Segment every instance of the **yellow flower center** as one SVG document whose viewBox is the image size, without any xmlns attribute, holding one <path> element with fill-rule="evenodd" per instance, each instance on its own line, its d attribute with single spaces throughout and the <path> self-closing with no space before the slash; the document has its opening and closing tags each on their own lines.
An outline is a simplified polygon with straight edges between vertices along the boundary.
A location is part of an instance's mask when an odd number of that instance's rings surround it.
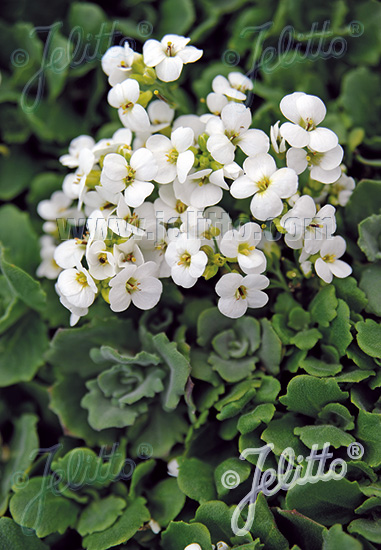
<svg viewBox="0 0 381 550">
<path fill-rule="evenodd" d="M 126 283 L 126 291 L 130 294 L 141 289 L 138 288 L 139 284 L 136 279 L 132 278 L 130 278 Z"/>
<path fill-rule="evenodd" d="M 169 163 L 174 164 L 176 164 L 179 154 L 177 150 L 173 148 L 173 149 L 170 150 L 166 155 L 167 158 Z"/>
<path fill-rule="evenodd" d="M 335 261 L 336 257 L 334 254 L 327 254 L 322 258 L 324 262 L 329 263 L 333 263 Z"/>
<path fill-rule="evenodd" d="M 255 246 L 250 246 L 249 243 L 245 242 L 246 243 L 240 243 L 238 247 L 238 253 L 247 256 L 249 256 L 254 249 L 255 251 Z"/>
<path fill-rule="evenodd" d="M 127 175 L 124 179 L 124 181 L 126 185 L 127 186 L 131 185 L 135 180 L 135 175 L 136 171 L 130 166 L 128 166 L 127 169 Z"/>
<path fill-rule="evenodd" d="M 78 283 L 84 287 L 88 286 L 88 283 L 87 278 L 85 274 L 81 272 L 80 272 L 76 275 L 76 279 Z"/>
<path fill-rule="evenodd" d="M 271 182 L 269 178 L 266 175 L 264 178 L 257 183 L 259 190 L 260 193 L 265 192 L 268 188 L 269 187 Z"/>
<path fill-rule="evenodd" d="M 242 285 L 236 290 L 235 295 L 236 300 L 242 299 L 246 299 L 247 295 L 247 288 L 244 286 Z"/>
<path fill-rule="evenodd" d="M 100 264 L 104 265 L 109 263 L 108 261 L 107 254 L 103 252 L 104 253 L 99 254 L 98 259 L 100 263 Z"/>
<path fill-rule="evenodd" d="M 176 208 L 176 212 L 178 212 L 180 214 L 184 213 L 186 211 L 187 207 L 182 201 L 178 200 L 177 199 L 175 210 Z"/>
<path fill-rule="evenodd" d="M 180 256 L 180 261 L 179 259 L 178 265 L 182 266 L 189 267 L 191 263 L 191 256 L 187 251 Z"/>
</svg>

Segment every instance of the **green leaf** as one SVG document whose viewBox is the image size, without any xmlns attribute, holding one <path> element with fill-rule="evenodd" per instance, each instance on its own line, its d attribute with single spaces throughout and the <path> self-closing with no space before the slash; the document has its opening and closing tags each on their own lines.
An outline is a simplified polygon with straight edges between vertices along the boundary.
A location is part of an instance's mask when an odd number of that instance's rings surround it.
<svg viewBox="0 0 381 550">
<path fill-rule="evenodd" d="M 364 219 L 374 214 L 379 214 L 381 207 L 381 181 L 370 180 L 364 179 L 359 182 L 353 192 L 348 203 L 345 208 L 345 217 L 348 228 L 352 233 L 356 233 L 356 229 L 359 223 Z"/>
<path fill-rule="evenodd" d="M 350 309 L 360 313 L 366 306 L 367 304 L 367 297 L 363 291 L 358 286 L 356 279 L 352 277 L 347 277 L 342 279 L 338 278 L 334 278 L 333 283 L 336 289 L 336 295 L 347 303 Z"/>
<path fill-rule="evenodd" d="M 380 248 L 381 238 L 381 215 L 372 215 L 361 222 L 358 227 L 359 235 L 358 244 L 360 248 L 364 253 L 370 262 L 374 262 L 381 259 L 381 252 Z"/>
<path fill-rule="evenodd" d="M 293 329 L 298 331 L 302 331 L 308 327 L 310 322 L 311 317 L 309 312 L 305 311 L 302 307 L 295 307 L 290 311 L 288 319 L 288 326 Z"/>
<path fill-rule="evenodd" d="M 300 361 L 300 367 L 304 369 L 308 374 L 319 377 L 334 376 L 342 370 L 342 366 L 338 363 L 332 363 L 322 359 L 321 360 L 314 357 L 308 356 Z"/>
<path fill-rule="evenodd" d="M 242 415 L 239 417 L 237 425 L 238 429 L 241 434 L 245 434 L 250 432 L 254 430 L 263 422 L 268 424 L 272 418 L 275 412 L 275 406 L 269 403 L 259 405 L 252 411 Z"/>
<path fill-rule="evenodd" d="M 348 531 L 362 536 L 369 541 L 376 543 L 381 543 L 381 522 L 379 518 L 373 519 L 360 518 L 352 521 L 348 527 Z"/>
<path fill-rule="evenodd" d="M 295 434 L 295 429 L 300 426 L 302 420 L 292 413 L 286 413 L 280 418 L 271 420 L 266 429 L 261 433 L 261 439 L 267 443 L 273 443 L 274 445 L 273 453 L 279 457 L 285 448 L 290 447 L 294 449 L 296 456 L 301 455 L 305 456 L 308 452 L 306 448 Z"/>
<path fill-rule="evenodd" d="M 265 496 L 261 493 L 259 493 L 256 502 L 254 520 L 250 530 L 254 537 L 259 537 L 261 541 L 265 544 L 265 548 L 269 550 L 289 550 L 289 545 L 287 540 L 279 530 L 277 526 L 273 515 L 268 506 Z"/>
<path fill-rule="evenodd" d="M 364 292 L 368 300 L 368 304 L 367 311 L 371 312 L 378 316 L 381 316 L 381 267 L 379 264 L 375 264 L 368 267 L 362 271 L 360 282 L 360 287 Z"/>
<path fill-rule="evenodd" d="M 212 550 L 212 546 L 210 534 L 206 526 L 200 523 L 196 523 L 188 524 L 180 521 L 178 522 L 171 522 L 167 530 L 162 533 L 162 547 L 166 550 L 179 550 L 193 543 L 201 546 L 202 550 Z"/>
<path fill-rule="evenodd" d="M 321 289 L 312 301 L 309 306 L 309 311 L 310 311 L 312 320 L 317 323 L 322 327 L 328 327 L 330 322 L 335 318 L 337 314 L 336 311 L 338 304 L 335 294 L 335 288 L 332 284 Z"/>
<path fill-rule="evenodd" d="M 364 498 L 359 488 L 357 482 L 351 482 L 344 478 L 338 480 L 320 481 L 312 484 L 296 485 L 287 492 L 286 499 L 286 505 L 288 509 L 295 509 L 313 520 L 326 526 L 330 526 L 336 523 L 345 523 L 351 520 L 354 516 L 354 511 Z"/>
<path fill-rule="evenodd" d="M 215 483 L 216 485 L 219 498 L 220 496 L 225 496 L 229 493 L 230 489 L 225 486 L 222 481 L 223 481 L 225 475 L 229 470 L 234 471 L 236 475 L 234 481 L 237 481 L 237 486 L 247 480 L 250 475 L 251 471 L 251 467 L 249 463 L 245 461 L 243 461 L 236 457 L 232 457 L 225 460 L 216 467 L 214 474 Z"/>
<path fill-rule="evenodd" d="M 281 359 L 282 347 L 281 341 L 272 326 L 270 321 L 266 319 L 261 319 L 262 334 L 261 339 L 261 346 L 259 350 L 259 357 L 268 373 L 273 374 L 277 374 L 279 371 L 279 367 Z"/>
<path fill-rule="evenodd" d="M 142 527 L 145 522 L 149 521 L 150 515 L 145 505 L 145 499 L 138 497 L 131 502 L 118 520 L 109 528 L 99 533 L 94 533 L 87 536 L 83 539 L 83 547 L 87 550 L 106 550 L 111 547 L 123 544 L 132 538 L 138 530 Z"/>
<path fill-rule="evenodd" d="M 352 430 L 354 427 L 354 418 L 350 413 L 346 407 L 338 403 L 329 403 L 319 412 L 318 417 L 323 421 L 327 423 L 341 428 L 345 430 Z"/>
<path fill-rule="evenodd" d="M 149 506 L 152 518 L 159 523 L 160 526 L 165 527 L 178 516 L 185 504 L 185 495 L 180 490 L 175 478 L 161 480 L 149 493 Z"/>
<path fill-rule="evenodd" d="M 324 531 L 324 527 L 305 516 L 294 510 L 283 510 L 277 507 L 275 516 L 277 520 L 281 530 L 287 534 L 288 539 L 298 543 L 301 548 L 307 548 L 310 550 L 322 550 L 322 536 Z"/>
<path fill-rule="evenodd" d="M 10 328 L 26 311 L 27 307 L 24 303 L 20 301 L 14 293 L 11 287 L 4 276 L 0 274 L 0 302 L 2 313 L 0 317 L 0 335 Z"/>
<path fill-rule="evenodd" d="M 363 547 L 360 541 L 357 540 L 346 533 L 342 531 L 342 526 L 339 524 L 335 524 L 328 530 L 323 533 L 323 545 L 322 550 L 336 550 L 340 548 L 345 548 L 345 550 L 362 550 Z"/>
<path fill-rule="evenodd" d="M 212 542 L 216 543 L 219 541 L 229 541 L 233 534 L 231 526 L 231 519 L 233 511 L 223 502 L 219 501 L 210 501 L 200 505 L 195 514 L 195 521 L 206 526 L 210 533 Z"/>
<path fill-rule="evenodd" d="M 9 459 L 6 463 L 1 473 L 0 496 L 0 514 L 3 516 L 7 509 L 10 489 L 13 483 L 17 482 L 18 476 L 23 477 L 25 473 L 33 462 L 33 453 L 39 446 L 39 441 L 36 428 L 38 420 L 37 415 L 28 414 L 24 414 L 14 422 L 14 428 L 11 440 L 9 444 L 10 454 Z"/>
<path fill-rule="evenodd" d="M 364 322 L 361 321 L 356 324 L 357 336 L 357 341 L 360 348 L 368 355 L 372 357 L 381 358 L 381 324 L 376 322 L 371 319 L 368 319 Z"/>
<path fill-rule="evenodd" d="M 292 339 L 291 337 L 290 343 L 293 344 L 301 350 L 306 351 L 312 349 L 323 335 L 315 328 L 308 329 L 297 333 Z"/>
<path fill-rule="evenodd" d="M 190 373 L 190 366 L 189 362 L 178 350 L 175 342 L 170 342 L 164 333 L 161 333 L 153 337 L 153 342 L 157 352 L 162 358 L 165 364 L 168 366 L 170 373 L 168 384 L 163 394 L 163 407 L 166 411 L 170 411 L 176 408 L 180 399 L 184 392 L 184 388 Z"/>
<path fill-rule="evenodd" d="M 53 386 L 50 391 L 50 408 L 58 415 L 60 422 L 65 434 L 71 436 L 83 439 L 91 446 L 100 445 L 112 445 L 115 441 L 116 434 L 115 430 L 103 430 L 99 433 L 92 429 L 89 424 L 87 419 L 88 415 L 86 410 L 80 406 L 81 399 L 86 394 L 86 386 L 82 379 L 75 376 L 66 376 L 62 380 L 58 380 Z"/>
<path fill-rule="evenodd" d="M 64 456 L 53 461 L 51 466 L 52 470 L 59 474 L 61 480 L 66 483 L 71 490 L 77 490 L 88 485 L 98 488 L 107 487 L 115 480 L 124 464 L 125 458 L 125 453 L 123 447 L 120 449 L 113 449 L 111 455 L 103 460 L 102 456 L 97 455 L 94 451 L 85 447 L 78 447 L 68 452 Z"/>
<path fill-rule="evenodd" d="M 279 399 L 282 404 L 287 406 L 288 410 L 299 412 L 308 416 L 315 417 L 325 405 L 331 402 L 341 402 L 348 398 L 348 392 L 341 391 L 337 382 L 333 378 L 325 379 L 320 379 L 305 375 L 300 375 L 293 378 L 287 386 L 287 394 Z"/>
<path fill-rule="evenodd" d="M 19 267 L 33 275 L 40 259 L 38 238 L 34 230 L 27 213 L 21 211 L 12 204 L 8 204 L 0 207 L 0 240 L 7 251 L 7 258 Z"/>
<path fill-rule="evenodd" d="M 197 324 L 197 343 L 203 347 L 207 346 L 212 342 L 213 337 L 224 330 L 231 328 L 231 320 L 219 312 L 218 308 L 211 308 L 203 311 L 199 316 Z"/>
<path fill-rule="evenodd" d="M 180 490 L 188 497 L 201 503 L 216 498 L 213 472 L 213 468 L 208 464 L 196 458 L 183 459 L 185 460 L 180 464 L 179 474 L 177 479 Z"/>
<path fill-rule="evenodd" d="M 208 358 L 208 362 L 211 364 L 214 371 L 218 372 L 222 379 L 231 383 L 238 382 L 248 377 L 255 369 L 256 358 L 249 357 L 241 359 L 235 359 L 231 358 L 227 360 L 220 357 L 213 352 Z"/>
<path fill-rule="evenodd" d="M 350 310 L 345 301 L 338 299 L 337 315 L 330 325 L 326 342 L 336 347 L 336 348 L 342 357 L 353 339 L 351 332 L 350 317 Z"/>
<path fill-rule="evenodd" d="M 351 119 L 354 126 L 363 127 L 369 135 L 374 135 L 374 121 L 379 119 L 381 115 L 380 107 L 373 108 L 369 101 L 369 97 L 374 97 L 381 86 L 381 80 L 378 74 L 370 71 L 365 67 L 361 67 L 350 70 L 346 73 L 342 81 L 342 90 L 340 98 L 340 102 Z"/>
<path fill-rule="evenodd" d="M 160 18 L 159 35 L 162 36 L 169 33 L 173 33 L 175 28 L 178 34 L 182 35 L 186 35 L 186 34 L 194 22 L 196 17 L 194 3 L 190 0 L 164 0 L 160 5 Z"/>
<path fill-rule="evenodd" d="M 15 325 L 0 337 L 0 387 L 4 387 L 12 385 L 19 382 L 32 380 L 40 366 L 44 363 L 43 355 L 48 345 L 48 341 L 46 331 L 46 326 L 36 314 L 31 312 L 19 321 Z"/>
<path fill-rule="evenodd" d="M 58 494 L 57 481 L 50 476 L 32 478 L 25 487 L 17 490 L 10 501 L 10 511 L 15 521 L 22 526 L 34 529 L 38 537 L 42 538 L 52 533 L 58 532 L 63 534 L 68 527 L 74 527 L 77 517 L 79 509 L 78 505 L 74 501 L 69 500 Z"/>
<path fill-rule="evenodd" d="M 21 527 L 10 518 L 6 517 L 2 517 L 0 520 L 0 548 L 3 550 L 13 549 L 11 550 L 25 550 L 26 548 L 29 550 L 49 550 L 49 547 L 40 540 L 32 533 L 24 534 Z"/>
<path fill-rule="evenodd" d="M 368 464 L 373 467 L 379 467 L 381 463 L 381 434 L 380 430 L 381 414 L 375 414 L 360 410 L 358 414 L 356 436 L 363 442 L 365 449 L 365 457 Z"/>
<path fill-rule="evenodd" d="M 348 447 L 351 443 L 355 441 L 354 437 L 337 427 L 336 426 L 319 424 L 320 425 L 314 425 L 301 427 L 297 427 L 294 429 L 294 433 L 300 436 L 301 441 L 311 450 L 313 445 L 317 445 L 319 449 L 323 449 L 325 443 L 329 442 L 336 450 L 342 446 Z"/>
<path fill-rule="evenodd" d="M 80 535 L 83 536 L 96 532 L 103 531 L 113 525 L 122 512 L 126 505 L 126 502 L 121 498 L 111 495 L 109 497 L 94 501 L 84 509 L 79 518 L 77 529 Z"/>
<path fill-rule="evenodd" d="M 5 260 L 4 253 L 4 249 L 0 247 L 0 265 L 2 272 L 13 291 L 24 303 L 33 309 L 40 310 L 44 308 L 46 301 L 46 294 L 42 289 L 40 283 L 34 279 L 27 273 L 17 266 Z"/>
<path fill-rule="evenodd" d="M 20 194 L 23 190 L 27 188 L 34 175 L 42 168 L 33 156 L 29 155 L 23 146 L 16 145 L 9 148 L 9 156 L 0 155 L 0 200 L 10 200 Z M 12 238 L 11 231 L 8 236 Z M 4 240 L 1 235 L 0 240 Z"/>
<path fill-rule="evenodd" d="M 90 323 L 78 328 L 62 329 L 57 331 L 51 342 L 50 348 L 47 354 L 47 360 L 53 365 L 59 368 L 60 372 L 66 374 L 73 373 L 83 378 L 87 378 L 100 372 L 102 368 L 95 364 L 90 357 L 90 350 L 95 347 L 99 347 L 102 345 L 108 345 L 114 347 L 119 347 L 121 342 L 128 349 L 135 349 L 139 341 L 130 321 L 123 320 L 114 317 L 106 319 L 94 319 Z"/>
</svg>

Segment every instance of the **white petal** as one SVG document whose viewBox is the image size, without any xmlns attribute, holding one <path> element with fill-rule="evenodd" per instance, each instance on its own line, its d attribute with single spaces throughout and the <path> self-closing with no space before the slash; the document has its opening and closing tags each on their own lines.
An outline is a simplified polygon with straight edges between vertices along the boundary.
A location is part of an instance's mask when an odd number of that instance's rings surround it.
<svg viewBox="0 0 381 550">
<path fill-rule="evenodd" d="M 61 267 L 65 269 L 72 268 L 76 266 L 81 260 L 85 252 L 86 246 L 81 244 L 79 240 L 72 239 L 62 243 L 58 245 L 54 252 L 54 259 L 57 264 Z"/>
<path fill-rule="evenodd" d="M 143 131 L 147 130 L 150 126 L 149 118 L 147 112 L 140 104 L 136 104 L 131 108 L 124 112 L 120 109 L 119 114 L 121 120 L 124 125 L 129 128 L 133 131 Z"/>
<path fill-rule="evenodd" d="M 174 148 L 180 153 L 184 152 L 191 147 L 194 141 L 194 131 L 190 128 L 186 128 L 180 127 L 172 132 L 171 137 L 171 141 Z"/>
<path fill-rule="evenodd" d="M 192 277 L 189 272 L 189 269 L 183 266 L 175 264 L 171 270 L 171 275 L 175 283 L 180 286 L 184 288 L 190 288 L 196 284 L 197 278 Z"/>
<path fill-rule="evenodd" d="M 322 183 L 326 184 L 330 184 L 336 182 L 340 178 L 341 174 L 341 170 L 340 166 L 330 170 L 325 170 L 318 166 L 314 166 L 311 170 L 311 178 Z"/>
<path fill-rule="evenodd" d="M 120 312 L 126 310 L 129 306 L 131 302 L 131 296 L 126 290 L 125 286 L 121 285 L 117 285 L 112 287 L 109 294 L 110 306 L 111 310 L 115 312 Z"/>
<path fill-rule="evenodd" d="M 268 295 L 262 291 L 247 289 L 247 301 L 248 307 L 255 308 L 259 308 L 264 307 L 267 303 L 269 299 Z"/>
<path fill-rule="evenodd" d="M 338 137 L 333 131 L 326 128 L 320 128 L 320 127 L 308 133 L 309 135 L 309 147 L 314 150 L 320 152 L 325 152 L 336 147 L 338 144 Z"/>
<path fill-rule="evenodd" d="M 148 277 L 139 281 L 139 291 L 132 292 L 131 298 L 134 305 L 140 309 L 145 310 L 151 309 L 159 302 L 161 295 L 163 287 L 162 283 L 157 278 L 153 277 Z"/>
<path fill-rule="evenodd" d="M 170 151 L 172 147 L 171 141 L 168 137 L 161 135 L 153 135 L 148 139 L 145 146 L 155 154 L 161 152 L 161 153 Z"/>
<path fill-rule="evenodd" d="M 177 161 L 177 172 L 178 178 L 180 183 L 184 183 L 188 175 L 188 174 L 192 167 L 194 162 L 194 153 L 190 150 L 188 150 L 179 154 Z"/>
<path fill-rule="evenodd" d="M 216 161 L 222 164 L 229 164 L 234 161 L 234 157 L 235 147 L 230 141 L 227 136 L 223 135 L 212 135 L 207 142 L 207 148 L 208 150 Z"/>
<path fill-rule="evenodd" d="M 333 275 L 339 278 L 343 278 L 347 277 L 352 273 L 352 269 L 350 265 L 345 262 L 340 260 L 337 260 L 332 263 L 331 262 L 330 268 Z"/>
<path fill-rule="evenodd" d="M 268 189 L 264 192 L 255 194 L 251 202 L 250 209 L 254 217 L 259 220 L 264 221 L 275 218 L 280 215 L 283 209 L 283 202 L 275 192 L 271 191 L 271 189 Z"/>
<path fill-rule="evenodd" d="M 248 305 L 246 299 L 239 298 L 233 297 L 220 298 L 218 302 L 218 308 L 222 314 L 230 318 L 235 319 L 242 317 L 246 313 Z"/>
<path fill-rule="evenodd" d="M 282 168 L 278 170 L 271 176 L 270 183 L 271 190 L 276 192 L 281 198 L 288 198 L 295 194 L 297 190 L 298 186 L 298 178 L 294 170 L 290 168 Z"/>
<path fill-rule="evenodd" d="M 181 58 L 184 64 L 196 62 L 199 58 L 200 59 L 203 54 L 203 50 L 197 49 L 196 47 L 192 46 L 186 46 L 184 49 L 179 51 L 177 55 Z"/>
<path fill-rule="evenodd" d="M 124 196 L 127 205 L 134 208 L 141 206 L 146 198 L 152 193 L 154 189 L 154 185 L 152 183 L 138 180 L 135 181 L 125 189 Z"/>
<path fill-rule="evenodd" d="M 213 79 L 212 84 L 212 88 L 215 93 L 225 94 L 226 88 L 227 90 L 230 86 L 228 79 L 221 75 L 218 75 Z"/>
<path fill-rule="evenodd" d="M 280 127 L 281 135 L 291 146 L 300 148 L 304 147 L 310 143 L 310 135 L 314 132 L 308 132 L 301 127 L 296 124 L 286 122 Z"/>
<path fill-rule="evenodd" d="M 178 56 L 173 57 L 165 57 L 156 67 L 156 71 L 157 77 L 161 80 L 165 82 L 170 82 L 174 81 L 178 79 L 181 73 L 183 66 L 183 60 Z"/>
<path fill-rule="evenodd" d="M 322 259 L 323 258 L 318 258 L 315 263 L 315 270 L 317 274 L 321 279 L 327 283 L 331 283 L 333 278 L 332 272 L 330 270 L 328 266 Z"/>
<path fill-rule="evenodd" d="M 344 152 L 341 146 L 337 144 L 337 146 L 323 154 L 319 163 L 320 167 L 325 170 L 331 170 L 337 167 L 341 164 L 343 157 Z"/>
<path fill-rule="evenodd" d="M 198 208 L 203 208 L 214 205 L 218 204 L 221 200 L 223 196 L 223 192 L 221 188 L 215 185 L 211 184 L 206 184 L 201 186 L 197 186 L 192 193 L 191 198 L 192 205 Z"/>
<path fill-rule="evenodd" d="M 305 171 L 308 165 L 307 158 L 307 152 L 303 149 L 292 147 L 287 151 L 286 156 L 287 166 L 295 171 L 298 175 Z"/>
<path fill-rule="evenodd" d="M 161 43 L 156 40 L 151 39 L 146 41 L 143 47 L 143 53 L 144 63 L 149 67 L 154 67 L 163 61 L 166 57 L 164 49 Z"/>
<path fill-rule="evenodd" d="M 249 108 L 242 104 L 233 102 L 231 102 L 222 109 L 221 118 L 224 124 L 226 129 L 236 134 L 240 134 L 247 130 L 251 124 L 252 118 L 251 112 Z"/>
<path fill-rule="evenodd" d="M 336 236 L 329 239 L 324 242 L 321 248 L 320 254 L 323 258 L 326 255 L 330 255 L 332 254 L 339 258 L 345 253 L 346 247 L 346 242 L 344 238 L 340 236 Z"/>
<path fill-rule="evenodd" d="M 238 145 L 245 154 L 250 156 L 259 154 L 260 153 L 267 153 L 270 145 L 268 136 L 261 130 L 255 129 L 249 129 L 240 136 L 238 143 Z"/>
<path fill-rule="evenodd" d="M 257 188 L 251 178 L 247 176 L 241 176 L 233 182 L 230 188 L 230 192 L 233 197 L 239 199 L 243 199 L 252 196 L 255 192 Z"/>
<path fill-rule="evenodd" d="M 127 162 L 123 156 L 115 153 L 112 153 L 105 156 L 104 161 L 102 173 L 112 180 L 119 181 L 123 179 L 127 176 Z"/>
<path fill-rule="evenodd" d="M 312 120 L 315 125 L 318 125 L 325 118 L 326 112 L 326 108 L 322 100 L 316 96 L 312 95 L 305 94 L 296 99 L 297 110 L 304 121 Z"/>
<path fill-rule="evenodd" d="M 197 277 L 195 278 L 201 277 L 205 269 L 208 260 L 206 254 L 202 251 L 200 251 L 193 255 L 192 254 L 191 263 L 189 267 L 189 274 L 193 277 Z"/>
<path fill-rule="evenodd" d="M 236 291 L 242 284 L 243 278 L 240 274 L 236 273 L 229 273 L 222 276 L 217 283 L 215 289 L 218 296 L 223 297 L 233 297 Z"/>
<path fill-rule="evenodd" d="M 130 164 L 133 169 L 136 170 L 136 179 L 151 181 L 155 178 L 158 169 L 152 153 L 149 149 L 145 148 L 140 148 L 131 155 Z"/>
<path fill-rule="evenodd" d="M 290 120 L 296 124 L 299 124 L 301 117 L 297 105 L 297 100 L 302 97 L 306 95 L 305 93 L 301 92 L 295 92 L 292 94 L 287 95 L 280 101 L 280 109 L 283 115 L 289 120 Z"/>
<path fill-rule="evenodd" d="M 277 168 L 275 161 L 272 156 L 266 153 L 262 153 L 252 157 L 248 157 L 244 162 L 243 166 L 245 171 L 248 175 L 254 182 L 258 182 L 264 178 L 270 178 L 275 172 Z"/>
</svg>

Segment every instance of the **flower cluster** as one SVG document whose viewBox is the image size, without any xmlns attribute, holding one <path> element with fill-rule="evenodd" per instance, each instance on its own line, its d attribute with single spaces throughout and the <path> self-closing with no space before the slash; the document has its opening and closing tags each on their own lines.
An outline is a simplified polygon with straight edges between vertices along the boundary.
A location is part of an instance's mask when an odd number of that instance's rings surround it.
<svg viewBox="0 0 381 550">
<path fill-rule="evenodd" d="M 266 240 L 276 231 L 284 235 L 285 245 L 299 252 L 301 276 L 310 277 L 313 265 L 318 276 L 329 284 L 333 277 L 347 277 L 352 267 L 339 259 L 345 252 L 345 240 L 334 234 L 336 228 L 334 204 L 345 205 L 353 189 L 354 181 L 346 175 L 342 163 L 343 151 L 334 132 L 319 126 L 326 114 L 325 105 L 318 97 L 299 92 L 284 96 L 279 109 L 290 122 L 271 126 L 269 137 L 264 131 L 252 127 L 252 113 L 245 103 L 253 86 L 251 80 L 239 72 L 214 78 L 211 92 L 205 100 L 209 113 L 177 116 L 170 83 L 179 79 L 184 64 L 196 62 L 203 52 L 188 44 L 190 39 L 175 35 L 166 35 L 161 41 L 147 40 L 140 55 L 127 45 L 110 47 L 101 61 L 111 86 L 107 102 L 118 111 L 122 127 L 109 138 L 95 142 L 91 136 L 80 136 L 71 142 L 68 153 L 60 157 L 61 164 L 73 170 L 64 179 L 62 189 L 38 204 L 38 212 L 45 221 L 39 275 L 57 280 L 56 289 L 62 304 L 71 311 L 71 325 L 86 314 L 96 298 L 101 296 L 114 312 L 122 312 L 132 305 L 144 310 L 151 309 L 159 302 L 163 287 L 161 279 L 170 277 L 179 287 L 192 288 L 201 276 L 207 280 L 219 275 L 215 288 L 220 312 L 231 318 L 242 317 L 247 309 L 263 307 L 269 299 L 265 291 L 270 282 L 266 275 Z M 62 241 L 62 227 L 69 227 L 75 236 Z M 231 217 L 236 210 L 241 213 L 236 224 Z M 328 198 L 330 204 L 320 205 Z"/>
</svg>

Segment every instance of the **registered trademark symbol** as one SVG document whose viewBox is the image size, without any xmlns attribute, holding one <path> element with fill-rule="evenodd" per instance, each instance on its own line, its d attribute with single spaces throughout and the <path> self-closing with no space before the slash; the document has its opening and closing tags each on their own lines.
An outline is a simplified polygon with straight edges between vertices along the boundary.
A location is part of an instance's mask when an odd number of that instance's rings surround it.
<svg viewBox="0 0 381 550">
<path fill-rule="evenodd" d="M 354 20 L 349 24 L 349 28 L 350 34 L 354 37 L 360 37 L 364 32 L 364 26 L 360 21 Z"/>
<path fill-rule="evenodd" d="M 355 459 L 353 460 L 361 459 L 365 451 L 363 446 L 362 444 L 357 442 L 352 442 L 349 446 L 347 450 L 347 453 L 350 459 Z"/>
</svg>

